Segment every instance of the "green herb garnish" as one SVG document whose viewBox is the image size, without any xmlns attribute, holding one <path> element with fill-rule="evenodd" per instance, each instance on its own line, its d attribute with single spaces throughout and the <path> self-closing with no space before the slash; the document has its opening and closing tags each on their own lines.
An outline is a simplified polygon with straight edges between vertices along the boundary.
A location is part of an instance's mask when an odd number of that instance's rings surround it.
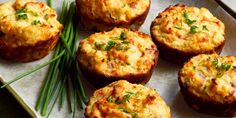
<svg viewBox="0 0 236 118">
<path fill-rule="evenodd" d="M 118 40 L 120 38 L 118 37 L 110 37 L 110 39 L 114 40 Z"/>
<path fill-rule="evenodd" d="M 118 104 L 123 104 L 125 102 L 129 102 L 129 101 L 131 98 L 132 97 L 135 95 L 136 95 L 136 93 L 128 92 L 127 91 L 122 100 L 116 100 L 115 103 Z"/>
<path fill-rule="evenodd" d="M 28 18 L 27 14 L 26 13 L 26 8 L 24 8 L 22 9 L 17 11 L 15 15 L 16 15 L 16 19 L 18 20 L 23 19 L 24 20 Z"/>
<path fill-rule="evenodd" d="M 220 78 L 224 75 L 224 71 L 222 70 L 218 70 L 217 75 L 218 78 Z"/>
<path fill-rule="evenodd" d="M 96 49 L 100 50 L 104 49 L 105 44 L 100 43 L 96 42 L 94 43 L 96 44 L 94 44 L 96 48 Z"/>
<path fill-rule="evenodd" d="M 195 26 L 191 26 L 190 29 L 190 33 L 196 33 L 198 31 L 196 31 L 198 27 L 194 25 Z"/>
<path fill-rule="evenodd" d="M 187 23 L 190 28 L 190 33 L 197 33 L 197 28 L 199 28 L 195 25 L 192 25 L 196 22 L 198 21 L 189 19 L 189 17 L 188 12 L 184 11 L 183 16 L 186 23 L 186 25 Z"/>
<path fill-rule="evenodd" d="M 29 12 L 34 16 L 36 17 L 39 16 L 38 13 L 30 10 Z"/>
<path fill-rule="evenodd" d="M 228 70 L 230 69 L 231 65 L 226 63 L 222 63 L 221 68 L 227 71 Z"/>
<path fill-rule="evenodd" d="M 108 43 L 105 49 L 106 51 L 110 51 L 117 43 L 114 41 L 110 40 L 109 42 L 108 40 Z"/>
<path fill-rule="evenodd" d="M 131 42 L 123 41 L 122 44 L 129 44 Z"/>
<path fill-rule="evenodd" d="M 136 113 L 132 113 L 132 118 L 138 118 L 138 114 L 135 112 Z"/>
<path fill-rule="evenodd" d="M 224 74 L 224 72 L 228 71 L 231 67 L 231 65 L 227 63 L 222 63 L 220 66 L 218 63 L 218 59 L 216 58 L 214 58 L 213 62 L 212 62 L 214 66 L 217 70 L 217 77 L 219 77 L 219 78 L 223 76 Z"/>
<path fill-rule="evenodd" d="M 209 31 L 206 25 L 203 25 L 202 27 L 202 31 L 203 30 Z"/>
<path fill-rule="evenodd" d="M 195 20 L 191 20 L 189 19 L 185 22 L 190 26 L 197 21 Z"/>
<path fill-rule="evenodd" d="M 218 59 L 216 58 L 214 58 L 213 62 L 212 62 L 216 69 L 218 68 Z"/>
<path fill-rule="evenodd" d="M 34 20 L 34 22 L 33 20 L 31 24 L 34 25 L 40 24 L 42 23 L 38 20 Z"/>
<path fill-rule="evenodd" d="M 136 94 L 131 92 L 125 92 L 127 93 L 124 97 L 123 99 L 125 103 L 127 100 L 129 103 L 130 98 Z"/>
<path fill-rule="evenodd" d="M 194 23 L 197 21 L 195 20 L 190 20 L 189 17 L 188 12 L 185 11 L 183 15 L 186 23 L 190 26 Z"/>
<path fill-rule="evenodd" d="M 113 97 L 111 96 L 110 95 L 107 99 L 107 101 L 111 103 L 112 101 L 113 103 Z"/>
<path fill-rule="evenodd" d="M 119 108 L 119 110 L 126 113 L 130 113 L 127 109 L 123 108 Z"/>
<path fill-rule="evenodd" d="M 118 39 L 123 40 L 126 38 L 126 34 L 123 32 L 121 32 L 120 37 L 120 38 Z"/>
<path fill-rule="evenodd" d="M 175 26 L 173 27 L 179 30 L 183 29 L 180 27 Z"/>
<path fill-rule="evenodd" d="M 49 19 L 49 15 L 47 14 L 44 16 L 45 20 L 48 20 Z"/>
<path fill-rule="evenodd" d="M 188 12 L 186 11 L 184 11 L 183 15 L 185 19 L 189 19 L 188 14 Z"/>
</svg>

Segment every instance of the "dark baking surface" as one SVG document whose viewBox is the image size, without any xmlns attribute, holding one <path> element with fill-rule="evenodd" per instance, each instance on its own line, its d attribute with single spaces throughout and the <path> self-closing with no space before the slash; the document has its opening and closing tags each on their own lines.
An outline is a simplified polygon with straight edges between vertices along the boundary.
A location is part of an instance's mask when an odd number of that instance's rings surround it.
<svg viewBox="0 0 236 118">
<path fill-rule="evenodd" d="M 24 109 L 15 99 L 5 88 L 4 89 L 0 89 L 0 118 L 30 118 L 30 116 Z M 1 83 L 0 85 L 2 85 Z"/>
</svg>

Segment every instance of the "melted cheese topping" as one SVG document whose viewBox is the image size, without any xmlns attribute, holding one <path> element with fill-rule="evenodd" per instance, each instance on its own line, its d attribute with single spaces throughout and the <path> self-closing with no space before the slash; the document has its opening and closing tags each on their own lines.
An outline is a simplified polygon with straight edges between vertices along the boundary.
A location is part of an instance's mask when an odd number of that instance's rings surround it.
<svg viewBox="0 0 236 118">
<path fill-rule="evenodd" d="M 84 16 L 89 18 L 95 20 L 103 21 L 108 23 L 119 22 L 127 22 L 135 18 L 140 15 L 141 15 L 149 8 L 150 4 L 150 0 L 77 0 L 77 4 L 81 4 L 79 8 L 81 13 L 85 15 Z"/>
<path fill-rule="evenodd" d="M 87 106 L 85 114 L 87 118 L 93 117 L 100 118 L 153 118 L 171 118 L 170 109 L 163 100 L 158 94 L 155 90 L 142 86 L 144 85 L 132 84 L 124 80 L 120 80 L 120 81 L 115 82 L 105 87 L 95 91 L 93 95 L 90 99 L 88 106 Z"/>
<path fill-rule="evenodd" d="M 195 95 L 200 97 L 205 100 L 214 101 L 218 102 L 219 103 L 231 103 L 236 101 L 236 92 L 235 94 L 236 88 L 236 57 L 231 56 L 221 57 L 215 54 L 211 55 L 210 55 L 203 54 L 198 56 L 194 57 L 188 62 L 183 67 L 180 72 L 180 80 L 188 90 L 190 92 Z"/>
<path fill-rule="evenodd" d="M 134 32 L 127 29 L 119 28 L 115 28 L 111 31 L 107 32 L 96 33 L 90 36 L 86 39 L 80 41 L 78 51 L 79 52 L 78 57 L 78 61 L 88 68 L 89 70 L 98 72 L 107 76 L 123 76 L 133 74 L 144 74 L 148 72 L 155 63 L 157 56 L 157 49 L 155 45 L 149 36 L 140 32 Z M 126 37 L 121 40 L 122 34 Z"/>
<path fill-rule="evenodd" d="M 171 6 L 161 13 L 158 16 L 153 22 L 153 25 L 151 29 L 152 34 L 156 39 L 159 42 L 163 43 L 169 47 L 182 51 L 187 52 L 192 52 L 211 51 L 215 49 L 217 47 L 224 42 L 224 32 L 225 28 L 223 23 L 215 17 L 205 8 L 201 8 L 182 6 Z"/>
<path fill-rule="evenodd" d="M 0 32 L 5 35 L 3 35 L 1 39 L 3 39 L 7 45 L 12 45 L 12 47 L 31 45 L 36 43 L 39 41 L 50 39 L 51 37 L 55 37 L 59 33 L 62 28 L 62 26 L 57 20 L 57 15 L 55 11 L 47 6 L 47 5 L 41 2 L 37 2 L 33 0 L 16 0 L 16 2 L 8 2 L 1 4 L 0 5 Z"/>
</svg>

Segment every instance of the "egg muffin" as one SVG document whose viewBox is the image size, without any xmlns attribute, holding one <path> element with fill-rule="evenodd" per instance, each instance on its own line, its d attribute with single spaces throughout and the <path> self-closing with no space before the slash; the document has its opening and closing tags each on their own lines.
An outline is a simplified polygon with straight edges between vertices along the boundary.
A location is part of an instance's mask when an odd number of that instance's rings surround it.
<svg viewBox="0 0 236 118">
<path fill-rule="evenodd" d="M 225 27 L 223 23 L 218 19 L 212 15 L 208 9 L 204 8 L 199 8 L 182 5 L 174 5 L 176 6 L 171 6 L 167 8 L 156 17 L 152 23 L 150 28 L 152 37 L 154 42 L 158 47 L 160 51 L 160 57 L 168 61 L 176 63 L 182 63 L 186 61 L 190 58 L 199 54 L 205 54 L 220 53 L 225 43 L 224 33 L 225 31 Z"/>
<path fill-rule="evenodd" d="M 201 54 L 194 57 L 184 64 L 183 68 L 179 71 L 179 84 L 183 95 L 188 104 L 194 109 L 200 112 L 208 113 L 216 115 L 225 116 L 235 116 L 236 112 L 236 57 L 232 56 L 220 56 L 216 54 Z"/>
<path fill-rule="evenodd" d="M 123 27 L 128 28 L 134 30 L 138 30 L 145 20 L 147 15 L 150 8 L 151 0 L 76 0 L 77 2 L 77 7 L 80 18 L 81 24 L 87 29 L 93 29 L 99 31 L 107 31 L 112 29 L 115 27 Z"/>
<path fill-rule="evenodd" d="M 120 80 L 110 84 L 103 88 L 99 89 L 94 92 L 92 97 L 90 99 L 88 105 L 85 110 L 85 117 L 88 118 L 171 118 L 171 115 L 170 108 L 155 90 L 144 86 L 139 84 L 132 84 L 128 82 L 125 80 Z"/>
<path fill-rule="evenodd" d="M 0 56 L 9 60 L 25 62 L 34 60 L 39 59 L 45 56 L 53 49 L 57 42 L 59 38 L 60 32 L 63 26 L 57 21 L 57 15 L 55 11 L 42 2 L 38 2 L 33 0 L 16 0 L 15 2 L 11 1 L 4 3 L 0 4 Z"/>
<path fill-rule="evenodd" d="M 113 30 L 106 32 L 95 33 L 87 38 L 80 41 L 78 48 L 77 55 L 77 60 L 80 68 L 83 73 L 88 80 L 93 84 L 98 87 L 104 86 L 114 81 L 123 79 L 128 81 L 132 83 L 140 83 L 145 84 L 150 78 L 152 74 L 154 68 L 157 62 L 158 56 L 158 52 L 157 48 L 151 39 L 149 35 L 137 31 L 135 32 L 128 29 L 122 28 L 114 28 Z"/>
</svg>

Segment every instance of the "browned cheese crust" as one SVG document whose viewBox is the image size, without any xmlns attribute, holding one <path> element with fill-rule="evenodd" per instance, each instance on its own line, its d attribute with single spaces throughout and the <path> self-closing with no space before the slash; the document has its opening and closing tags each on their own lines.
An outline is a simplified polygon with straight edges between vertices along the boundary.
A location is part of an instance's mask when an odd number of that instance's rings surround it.
<svg viewBox="0 0 236 118">
<path fill-rule="evenodd" d="M 80 41 L 79 46 L 77 53 L 77 57 L 78 63 L 83 73 L 88 80 L 94 85 L 98 87 L 104 86 L 114 81 L 123 79 L 128 81 L 132 83 L 140 83 L 144 84 L 149 81 L 152 74 L 154 68 L 157 63 L 158 55 L 158 51 L 155 45 L 152 41 L 150 37 L 146 34 L 139 32 L 134 32 L 130 30 L 122 28 L 115 28 L 108 32 L 104 32 L 96 33 L 83 40 Z"/>
<path fill-rule="evenodd" d="M 96 90 L 93 95 L 90 99 L 88 105 L 85 110 L 85 117 L 88 118 L 171 118 L 171 115 L 170 108 L 154 89 L 149 88 L 139 84 L 132 84 L 124 80 L 120 80 L 112 83 L 105 87 L 100 89 Z"/>
<path fill-rule="evenodd" d="M 42 2 L 38 2 L 34 0 L 16 0 L 16 2 L 8 2 L 0 4 L 0 57 L 14 61 L 18 61 L 25 62 L 36 60 L 42 58 L 48 54 L 55 46 L 59 38 L 60 32 L 62 26 L 57 20 L 57 15 L 55 11 Z"/>
<path fill-rule="evenodd" d="M 236 88 L 236 57 L 230 56 L 221 57 L 216 54 L 206 55 L 208 54 L 202 54 L 194 57 L 184 64 L 183 68 L 179 71 L 179 84 L 183 95 L 189 106 L 196 110 L 200 112 L 207 113 L 220 116 L 236 116 L 236 92 L 235 94 Z"/>
<path fill-rule="evenodd" d="M 160 51 L 160 57 L 168 61 L 181 64 L 186 61 L 190 58 L 199 54 L 203 54 L 220 53 L 223 48 L 225 41 L 224 36 L 224 32 L 225 28 L 223 23 L 215 17 L 205 8 L 201 8 L 191 7 L 183 5 L 174 5 L 176 6 L 171 6 L 167 8 L 157 16 L 154 20 L 151 25 L 151 35 L 155 44 L 157 44 L 158 48 Z"/>
<path fill-rule="evenodd" d="M 151 1 L 149 0 L 96 0 L 76 0 L 77 2 L 77 7 L 80 18 L 81 24 L 87 29 L 91 29 L 99 31 L 107 31 L 112 29 L 115 27 L 123 27 L 134 30 L 138 30 L 145 20 L 147 15 L 150 8 Z"/>
</svg>

